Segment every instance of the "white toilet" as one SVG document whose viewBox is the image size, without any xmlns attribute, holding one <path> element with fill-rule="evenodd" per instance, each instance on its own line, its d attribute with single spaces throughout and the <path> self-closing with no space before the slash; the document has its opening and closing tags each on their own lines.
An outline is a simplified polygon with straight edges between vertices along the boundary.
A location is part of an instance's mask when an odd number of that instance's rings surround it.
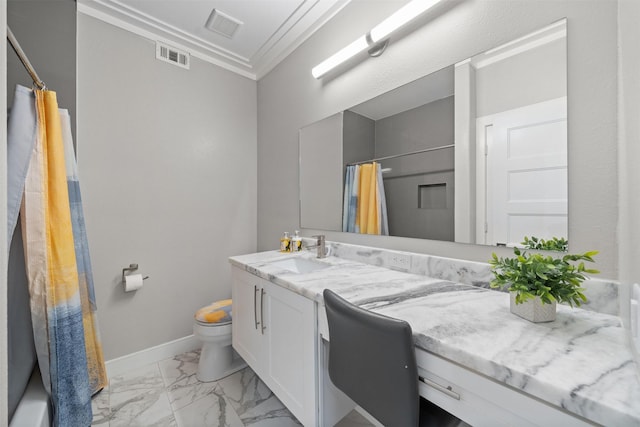
<svg viewBox="0 0 640 427">
<path fill-rule="evenodd" d="M 194 334 L 203 344 L 200 356 L 197 374 L 198 381 L 207 382 L 218 380 L 246 367 L 244 360 L 237 355 L 232 347 L 231 299 L 215 302 L 197 311 L 193 328 Z"/>
</svg>

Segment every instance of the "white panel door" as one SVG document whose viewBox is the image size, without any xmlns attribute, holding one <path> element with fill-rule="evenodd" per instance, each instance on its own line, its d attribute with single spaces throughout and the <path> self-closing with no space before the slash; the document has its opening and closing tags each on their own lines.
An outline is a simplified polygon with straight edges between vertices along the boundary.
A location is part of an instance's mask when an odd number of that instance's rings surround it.
<svg viewBox="0 0 640 427">
<path fill-rule="evenodd" d="M 566 97 L 551 100 L 477 119 L 479 152 L 486 154 L 478 163 L 478 193 L 482 199 L 478 200 L 479 211 L 478 237 L 481 242 L 492 245 L 500 243 L 511 245 L 520 243 L 526 235 L 542 238 L 561 237 L 568 238 L 567 141 Z"/>
</svg>

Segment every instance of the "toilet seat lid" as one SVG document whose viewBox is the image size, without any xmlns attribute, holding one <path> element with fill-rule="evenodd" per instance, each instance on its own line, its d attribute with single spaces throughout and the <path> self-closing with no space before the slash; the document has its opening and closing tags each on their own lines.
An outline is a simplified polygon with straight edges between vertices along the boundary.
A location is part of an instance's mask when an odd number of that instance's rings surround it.
<svg viewBox="0 0 640 427">
<path fill-rule="evenodd" d="M 211 326 L 229 324 L 232 320 L 232 299 L 226 299 L 213 302 L 209 305 L 197 310 L 194 317 L 199 323 Z"/>
</svg>

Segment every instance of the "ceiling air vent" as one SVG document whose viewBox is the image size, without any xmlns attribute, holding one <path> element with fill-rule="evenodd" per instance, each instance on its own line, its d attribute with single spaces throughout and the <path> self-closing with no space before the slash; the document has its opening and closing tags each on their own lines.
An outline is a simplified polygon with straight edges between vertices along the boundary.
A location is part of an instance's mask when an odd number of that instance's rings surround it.
<svg viewBox="0 0 640 427">
<path fill-rule="evenodd" d="M 186 52 L 167 45 L 160 42 L 156 42 L 156 59 L 171 63 L 180 67 L 188 69 L 190 68 L 190 54 Z"/>
<path fill-rule="evenodd" d="M 243 23 L 240 21 L 214 8 L 205 25 L 208 30 L 215 32 L 224 36 L 228 38 L 232 38 L 236 32 Z"/>
</svg>

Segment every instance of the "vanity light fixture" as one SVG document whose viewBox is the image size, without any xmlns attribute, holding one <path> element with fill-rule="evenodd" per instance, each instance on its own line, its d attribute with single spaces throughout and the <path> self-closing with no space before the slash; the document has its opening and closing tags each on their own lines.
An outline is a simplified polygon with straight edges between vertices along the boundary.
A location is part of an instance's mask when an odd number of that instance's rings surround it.
<svg viewBox="0 0 640 427">
<path fill-rule="evenodd" d="M 369 47 L 366 36 L 362 36 L 312 69 L 312 74 L 316 79 L 320 78 L 332 69 L 356 55 Z"/>
<path fill-rule="evenodd" d="M 313 68 L 312 75 L 317 79 L 319 79 L 331 70 L 361 52 L 368 49 L 371 56 L 380 56 L 388 44 L 388 36 L 443 0 L 412 0 L 407 4 L 377 25 L 373 29 Z"/>
</svg>

